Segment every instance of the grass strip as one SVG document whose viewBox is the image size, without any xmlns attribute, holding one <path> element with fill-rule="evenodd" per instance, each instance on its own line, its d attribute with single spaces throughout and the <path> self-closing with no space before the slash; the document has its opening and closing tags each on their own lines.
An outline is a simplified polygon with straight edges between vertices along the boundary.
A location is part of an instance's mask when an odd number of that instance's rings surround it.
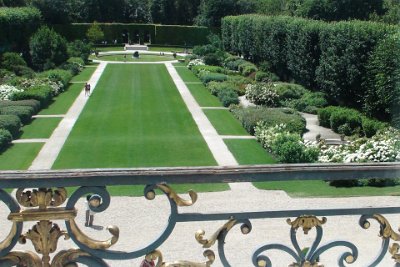
<svg viewBox="0 0 400 267">
<path fill-rule="evenodd" d="M 235 158 L 240 165 L 266 164 L 273 164 L 277 162 L 256 140 L 250 139 L 225 139 L 224 141 Z"/>
<path fill-rule="evenodd" d="M 249 136 L 249 135 L 237 119 L 233 117 L 233 116 L 229 110 L 215 110 L 209 109 L 207 110 L 203 110 L 206 115 L 214 127 L 220 135 L 230 135 Z"/>
<path fill-rule="evenodd" d="M 222 107 L 221 103 L 220 102 L 217 97 L 211 94 L 203 84 L 188 84 L 187 86 L 193 96 L 197 102 L 201 107 Z"/>
<path fill-rule="evenodd" d="M 77 75 L 72 78 L 71 82 L 84 82 L 88 81 L 96 69 L 97 68 L 90 66 L 92 67 L 86 67 Z"/>
<path fill-rule="evenodd" d="M 0 170 L 27 170 L 36 156 L 39 152 L 43 145 L 43 143 L 23 143 L 19 144 L 14 144 L 1 154 L 0 155 Z"/>
<path fill-rule="evenodd" d="M 81 91 L 83 90 L 84 84 L 69 84 L 68 89 L 54 98 L 52 103 L 46 108 L 40 111 L 39 114 L 42 115 L 53 115 L 66 114 L 69 109 Z"/>
<path fill-rule="evenodd" d="M 177 67 L 176 70 L 184 82 L 200 82 L 200 80 L 196 77 L 192 71 L 187 68 Z"/>
<path fill-rule="evenodd" d="M 58 125 L 62 118 L 35 118 L 30 124 L 26 125 L 22 128 L 22 135 L 19 137 L 22 139 L 49 138 L 54 130 Z"/>
</svg>

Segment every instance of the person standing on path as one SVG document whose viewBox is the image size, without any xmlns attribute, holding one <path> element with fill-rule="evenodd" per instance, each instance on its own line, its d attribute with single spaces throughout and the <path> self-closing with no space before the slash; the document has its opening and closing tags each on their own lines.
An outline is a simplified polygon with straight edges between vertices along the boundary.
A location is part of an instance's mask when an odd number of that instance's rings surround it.
<svg viewBox="0 0 400 267">
<path fill-rule="evenodd" d="M 96 212 L 92 211 L 91 207 L 98 207 L 101 203 L 101 198 L 99 195 L 95 194 L 93 195 L 87 195 L 86 198 L 86 216 L 85 225 L 86 227 L 90 227 L 93 226 L 94 216 Z"/>
<path fill-rule="evenodd" d="M 90 94 L 91 87 L 90 84 L 86 83 L 85 86 L 85 96 L 89 96 Z"/>
</svg>

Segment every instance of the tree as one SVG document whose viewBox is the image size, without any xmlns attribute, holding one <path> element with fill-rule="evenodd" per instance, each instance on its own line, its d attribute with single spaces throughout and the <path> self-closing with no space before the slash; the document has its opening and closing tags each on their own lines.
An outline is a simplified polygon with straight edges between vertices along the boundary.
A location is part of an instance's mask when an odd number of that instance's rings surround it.
<svg viewBox="0 0 400 267">
<path fill-rule="evenodd" d="M 198 25 L 212 27 L 221 27 L 221 18 L 228 15 L 236 15 L 236 0 L 202 0 L 199 9 L 199 14 L 196 18 L 196 24 Z"/>
<path fill-rule="evenodd" d="M 60 65 L 65 62 L 68 58 L 66 40 L 54 31 L 46 26 L 42 26 L 31 38 L 29 45 L 30 47 L 30 52 L 32 59 L 32 63 L 35 68 L 40 71 L 50 69 Z"/>
<path fill-rule="evenodd" d="M 148 1 L 134 0 L 125 0 L 124 15 L 123 14 L 124 20 L 124 22 L 148 23 L 152 22 L 152 19 L 150 10 L 150 6 Z"/>
<path fill-rule="evenodd" d="M 32 0 L 31 6 L 32 5 L 40 10 L 45 21 L 51 24 L 62 24 L 70 22 L 70 18 L 72 11 L 71 1 L 59 0 Z"/>
<path fill-rule="evenodd" d="M 99 24 L 96 21 L 92 23 L 92 24 L 88 30 L 86 34 L 86 35 L 90 42 L 95 43 L 97 43 L 104 39 L 104 34 Z"/>
</svg>

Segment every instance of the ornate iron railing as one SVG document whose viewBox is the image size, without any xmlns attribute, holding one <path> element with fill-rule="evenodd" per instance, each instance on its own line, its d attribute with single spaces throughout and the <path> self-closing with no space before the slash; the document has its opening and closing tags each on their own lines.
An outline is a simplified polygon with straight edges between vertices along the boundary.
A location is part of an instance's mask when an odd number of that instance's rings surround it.
<svg viewBox="0 0 400 267">
<path fill-rule="evenodd" d="M 260 245 L 249 258 L 248 266 L 273 266 L 270 256 L 271 250 L 280 250 L 291 256 L 293 260 L 286 266 L 324 266 L 319 257 L 332 248 L 339 247 L 345 248 L 345 252 L 339 255 L 337 266 L 343 266 L 347 263 L 356 266 L 359 255 L 357 246 L 350 241 L 340 240 L 320 245 L 323 238 L 323 227 L 328 222 L 327 216 L 360 215 L 359 224 L 364 229 L 370 228 L 370 220 L 376 221 L 381 229 L 376 229 L 382 240 L 381 249 L 377 252 L 371 251 L 369 256 L 375 253 L 375 258 L 366 266 L 378 266 L 384 257 L 391 257 L 394 265 L 400 263 L 399 242 L 400 234 L 393 230 L 385 214 L 400 214 L 400 206 L 386 207 L 350 208 L 330 209 L 272 210 L 229 213 L 180 213 L 177 206 L 190 206 L 196 203 L 197 193 L 189 191 L 190 200 L 183 199 L 173 191 L 174 184 L 183 183 L 228 183 L 244 182 L 306 180 L 339 180 L 370 178 L 392 179 L 400 177 L 400 164 L 396 163 L 381 164 L 326 164 L 306 165 L 302 164 L 229 167 L 160 168 L 136 169 L 99 169 L 44 171 L 4 171 L 0 173 L 0 200 L 7 205 L 9 212 L 8 219 L 12 224 L 8 234 L 0 244 L 0 266 L 75 266 L 79 263 L 89 266 L 108 266 L 106 260 L 126 260 L 136 258 L 143 258 L 143 266 L 160 266 L 212 266 L 217 256 L 223 266 L 231 266 L 225 254 L 225 239 L 232 228 L 238 224 L 243 234 L 247 234 L 252 231 L 252 220 L 278 218 L 287 218 L 291 244 L 268 243 Z M 167 197 L 170 207 L 170 213 L 167 226 L 159 237 L 153 242 L 139 249 L 122 251 L 111 249 L 119 240 L 119 229 L 116 225 L 107 228 L 111 236 L 108 240 L 98 241 L 86 235 L 79 227 L 75 220 L 78 212 L 76 205 L 79 199 L 90 193 L 98 194 L 102 200 L 100 206 L 90 208 L 97 212 L 105 211 L 109 206 L 111 198 L 106 187 L 113 185 L 144 185 L 144 198 L 151 200 L 155 198 L 155 189 L 161 190 Z M 177 223 L 201 221 L 222 221 L 221 226 L 210 238 L 205 238 L 205 233 L 202 229 L 195 233 L 195 239 L 204 249 L 205 262 L 199 263 L 186 261 L 164 262 L 162 254 L 158 249 L 169 237 Z M 317 233 L 315 239 L 306 250 L 302 249 L 297 238 L 300 228 L 306 235 L 311 229 Z M 61 237 L 71 238 L 77 247 L 58 251 L 57 245 Z M 17 242 L 24 244 L 29 240 L 37 253 L 31 251 L 14 251 Z M 80 187 L 68 197 L 65 187 L 71 186 Z M 65 220 L 65 230 L 53 222 L 57 220 Z M 30 230 L 24 229 L 26 222 L 35 222 Z M 7 193 L 8 188 L 14 189 L 13 193 Z"/>
</svg>

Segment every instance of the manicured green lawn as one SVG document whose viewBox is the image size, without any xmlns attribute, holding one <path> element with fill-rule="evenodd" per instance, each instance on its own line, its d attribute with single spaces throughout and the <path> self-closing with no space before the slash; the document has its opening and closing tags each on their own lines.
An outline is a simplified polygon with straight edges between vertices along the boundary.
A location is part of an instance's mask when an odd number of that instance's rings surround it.
<svg viewBox="0 0 400 267">
<path fill-rule="evenodd" d="M 53 103 L 49 105 L 50 106 L 44 109 L 39 112 L 40 115 L 53 115 L 66 114 L 69 109 L 79 94 L 83 89 L 84 84 L 70 84 L 67 90 L 60 94 L 56 97 L 53 99 Z"/>
<path fill-rule="evenodd" d="M 200 82 L 200 81 L 192 72 L 192 71 L 185 67 L 177 67 L 176 70 L 184 82 Z"/>
<path fill-rule="evenodd" d="M 96 69 L 95 67 L 91 66 L 90 67 L 86 67 L 77 75 L 72 78 L 71 82 L 84 82 L 88 81 Z"/>
<path fill-rule="evenodd" d="M 121 54 L 117 54 L 119 55 L 109 55 L 103 56 L 96 58 L 92 58 L 107 61 L 117 61 L 136 62 L 150 62 L 167 61 L 171 61 L 175 60 L 172 55 L 164 55 L 166 56 L 141 54 L 140 55 L 139 59 L 132 58 L 132 54 L 127 54 L 125 59 L 125 56 Z"/>
<path fill-rule="evenodd" d="M 212 95 L 203 84 L 187 84 L 187 86 L 193 96 L 201 107 L 222 107 L 221 103 L 220 102 L 217 97 Z"/>
<path fill-rule="evenodd" d="M 35 118 L 29 125 L 25 125 L 22 129 L 22 134 L 20 138 L 23 139 L 46 138 L 49 138 L 54 130 L 58 125 L 62 118 Z"/>
<path fill-rule="evenodd" d="M 220 135 L 236 135 L 247 136 L 249 135 L 242 126 L 237 119 L 233 117 L 229 110 L 221 110 L 203 109 L 204 112 L 214 127 Z"/>
<path fill-rule="evenodd" d="M 225 139 L 224 141 L 225 143 L 240 165 L 266 164 L 271 164 L 276 163 L 275 159 L 255 140 L 251 139 Z"/>
<path fill-rule="evenodd" d="M 155 46 L 150 46 L 149 49 L 150 51 L 154 51 L 171 52 L 184 52 L 185 47 L 171 47 Z M 188 52 L 192 52 L 192 49 L 188 49 Z"/>
<path fill-rule="evenodd" d="M 1 154 L 0 155 L 0 170 L 27 170 L 36 156 L 39 152 L 43 145 L 43 143 L 23 143 L 19 144 L 14 144 Z"/>
<path fill-rule="evenodd" d="M 372 187 L 368 186 L 347 188 L 339 188 L 331 186 L 325 181 L 272 181 L 270 182 L 261 182 L 253 183 L 256 187 L 260 189 L 271 190 L 283 190 L 288 193 L 292 197 L 338 197 L 361 196 L 368 196 L 391 195 L 400 196 L 400 186 L 384 187 Z"/>
<path fill-rule="evenodd" d="M 185 105 L 164 65 L 139 65 L 109 64 L 80 116 L 54 165 L 54 169 L 69 168 L 99 168 L 122 167 L 178 166 L 204 166 L 217 165 L 205 142 Z"/>
</svg>

